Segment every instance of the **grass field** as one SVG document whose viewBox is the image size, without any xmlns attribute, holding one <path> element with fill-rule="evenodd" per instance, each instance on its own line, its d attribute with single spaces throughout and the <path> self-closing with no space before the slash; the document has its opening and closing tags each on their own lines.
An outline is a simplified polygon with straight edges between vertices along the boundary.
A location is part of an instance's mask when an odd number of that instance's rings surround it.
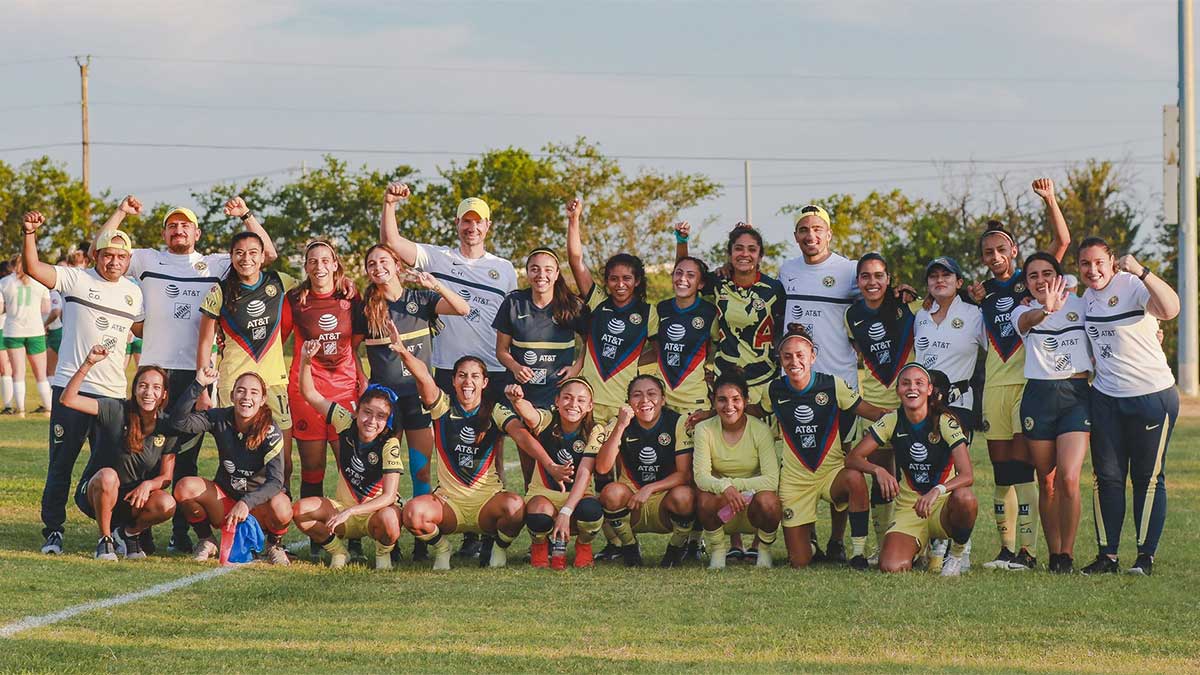
<svg viewBox="0 0 1200 675">
<path fill-rule="evenodd" d="M 1060 576 L 1045 573 L 989 572 L 978 567 L 998 546 L 989 512 L 982 510 L 974 538 L 976 568 L 960 579 L 944 579 L 923 572 L 888 577 L 829 567 L 763 570 L 737 565 L 717 574 L 701 568 L 630 570 L 614 565 L 557 574 L 519 564 L 501 571 L 467 566 L 438 574 L 405 561 L 398 570 L 377 573 L 359 566 L 335 571 L 301 562 L 286 569 L 251 566 L 165 594 L 77 616 L 0 639 L 0 671 L 358 671 L 444 671 L 717 670 L 722 671 L 919 672 L 950 668 L 966 672 L 1200 672 L 1200 616 L 1192 591 L 1200 585 L 1200 420 L 1182 421 L 1167 459 L 1170 512 L 1153 578 Z M 196 574 L 210 568 L 166 553 L 146 560 L 100 563 L 90 559 L 96 538 L 94 525 L 69 504 L 64 557 L 42 557 L 38 506 L 45 467 L 46 420 L 1 419 L 0 428 L 0 626 Z M 1076 559 L 1080 567 L 1094 556 L 1090 485 L 1084 487 L 1084 513 Z M 975 445 L 977 492 L 985 504 L 990 498 L 990 471 L 981 441 Z M 656 561 L 664 543 L 662 537 L 642 537 L 648 561 Z M 1126 565 L 1134 560 L 1132 527 L 1127 523 L 1120 556 Z M 214 452 L 205 448 L 201 474 L 212 475 Z M 170 528 L 158 527 L 159 550 L 164 549 Z M 525 536 L 514 545 L 515 558 L 527 548 Z M 781 539 L 773 549 L 778 562 L 785 557 Z M 407 555 L 412 540 L 406 535 L 401 545 Z"/>
</svg>

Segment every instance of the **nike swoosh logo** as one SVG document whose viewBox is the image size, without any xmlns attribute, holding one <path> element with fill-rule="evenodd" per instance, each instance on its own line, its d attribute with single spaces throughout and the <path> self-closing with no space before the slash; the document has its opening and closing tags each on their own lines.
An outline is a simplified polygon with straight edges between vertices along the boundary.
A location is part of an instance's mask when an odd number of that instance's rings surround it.
<svg viewBox="0 0 1200 675">
<path fill-rule="evenodd" d="M 863 323 L 866 320 L 859 320 L 861 321 L 856 321 L 852 324 L 855 326 L 857 326 Z"/>
<path fill-rule="evenodd" d="M 896 433 L 898 434 L 895 434 L 897 438 L 900 438 L 907 437 L 907 434 L 900 433 Z"/>
<path fill-rule="evenodd" d="M 531 315 L 526 314 L 524 315 L 520 315 L 520 314 L 516 317 L 519 319 L 526 319 Z"/>
<path fill-rule="evenodd" d="M 466 264 L 467 263 L 457 262 L 452 262 L 452 266 L 462 266 Z"/>
<path fill-rule="evenodd" d="M 1158 424 L 1154 425 L 1146 425 L 1145 430 L 1149 431 L 1157 428 L 1162 425 L 1161 424 Z"/>
<path fill-rule="evenodd" d="M 995 293 L 997 292 L 993 292 L 985 295 L 985 298 L 989 298 L 997 294 Z"/>
</svg>

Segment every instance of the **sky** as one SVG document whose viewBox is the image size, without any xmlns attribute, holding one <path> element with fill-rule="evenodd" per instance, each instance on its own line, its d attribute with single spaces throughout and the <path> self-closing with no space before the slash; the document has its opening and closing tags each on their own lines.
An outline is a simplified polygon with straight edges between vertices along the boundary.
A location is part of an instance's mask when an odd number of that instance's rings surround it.
<svg viewBox="0 0 1200 675">
<path fill-rule="evenodd" d="M 790 221 L 778 209 L 838 192 L 859 195 L 896 188 L 933 200 L 969 181 L 985 187 L 1001 172 L 1022 185 L 1042 174 L 1061 179 L 1069 162 L 1090 158 L 1118 160 L 1134 179 L 1132 199 L 1151 220 L 1161 212 L 1162 106 L 1177 101 L 1177 4 L 1159 0 L 838 0 L 834 2 L 446 3 L 312 2 L 45 2 L 8 0 L 0 27 L 0 160 L 16 164 L 45 153 L 80 172 L 79 73 L 72 56 L 90 54 L 92 187 L 155 201 L 190 202 L 189 192 L 220 180 L 266 174 L 283 180 L 302 165 L 315 166 L 327 148 L 352 164 L 384 168 L 408 163 L 430 178 L 442 167 L 489 148 L 541 146 L 585 136 L 629 170 L 703 172 L 724 185 L 722 195 L 680 215 L 693 222 L 713 221 L 702 239 L 710 242 L 745 216 L 743 160 L 751 159 L 754 221 L 773 242 L 790 239 Z"/>
</svg>

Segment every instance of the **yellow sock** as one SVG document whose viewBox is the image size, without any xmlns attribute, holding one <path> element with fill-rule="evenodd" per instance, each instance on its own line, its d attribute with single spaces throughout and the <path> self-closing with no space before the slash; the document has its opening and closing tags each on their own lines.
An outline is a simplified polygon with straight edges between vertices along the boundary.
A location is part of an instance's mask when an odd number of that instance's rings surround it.
<svg viewBox="0 0 1200 675">
<path fill-rule="evenodd" d="M 327 543 L 322 546 L 323 549 L 332 555 L 339 554 L 348 555 L 348 547 L 344 538 L 335 536 Z"/>
<path fill-rule="evenodd" d="M 1015 485 L 1014 490 L 1017 502 L 1017 526 L 1019 547 L 1028 550 L 1031 555 L 1036 554 L 1039 520 L 1038 490 L 1036 482 L 1027 482 Z"/>
<path fill-rule="evenodd" d="M 1016 522 L 1017 498 L 1016 493 L 1012 486 L 995 486 L 993 495 L 994 517 L 998 531 L 1003 547 L 1014 553 L 1017 551 L 1016 544 Z"/>
<path fill-rule="evenodd" d="M 775 543 L 777 535 L 777 530 L 767 531 L 761 530 L 757 530 L 756 535 L 760 543 L 764 548 L 772 545 Z"/>
<path fill-rule="evenodd" d="M 606 521 L 603 521 L 602 530 L 607 542 L 614 545 L 621 545 L 621 541 L 620 538 L 610 524 Z"/>
<path fill-rule="evenodd" d="M 390 554 L 395 547 L 396 543 L 394 542 L 391 544 L 386 544 L 377 541 L 375 551 L 377 556 L 381 556 Z"/>
<path fill-rule="evenodd" d="M 605 511 L 605 519 L 607 524 L 612 528 L 617 539 L 620 545 L 628 545 L 636 543 L 636 540 L 630 520 L 630 511 L 627 509 L 622 509 L 618 511 Z"/>
<path fill-rule="evenodd" d="M 669 540 L 669 544 L 676 547 L 682 547 L 686 546 L 692 531 L 693 522 L 691 519 L 681 522 L 671 517 L 672 533 Z"/>
<path fill-rule="evenodd" d="M 710 556 L 710 560 L 714 560 L 719 559 L 722 563 L 729 550 L 729 538 L 721 527 L 716 530 L 703 530 L 703 539 Z"/>
<path fill-rule="evenodd" d="M 577 538 L 577 542 L 586 544 L 591 542 L 602 528 L 603 520 L 588 521 L 576 520 L 578 531 Z"/>
</svg>

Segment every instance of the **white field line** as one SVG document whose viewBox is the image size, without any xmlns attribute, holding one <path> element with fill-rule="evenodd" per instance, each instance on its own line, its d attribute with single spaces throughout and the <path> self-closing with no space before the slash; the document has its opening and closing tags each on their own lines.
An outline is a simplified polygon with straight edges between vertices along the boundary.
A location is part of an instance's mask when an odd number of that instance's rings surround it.
<svg viewBox="0 0 1200 675">
<path fill-rule="evenodd" d="M 156 585 L 145 589 L 101 600 L 81 604 L 53 613 L 25 617 L 13 623 L 0 627 L 0 638 L 8 638 L 25 631 L 51 625 L 90 611 L 117 606 L 160 595 L 201 582 L 209 580 L 235 570 L 237 565 L 217 568 Z"/>
</svg>

